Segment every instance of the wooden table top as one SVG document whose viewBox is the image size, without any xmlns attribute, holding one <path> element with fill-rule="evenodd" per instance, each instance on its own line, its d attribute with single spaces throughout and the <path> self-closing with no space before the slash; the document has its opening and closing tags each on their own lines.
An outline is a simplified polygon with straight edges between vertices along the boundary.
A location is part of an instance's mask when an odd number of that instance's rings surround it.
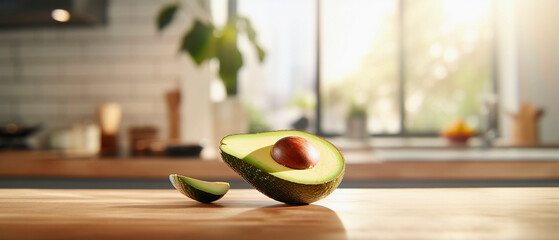
<svg viewBox="0 0 559 240">
<path fill-rule="evenodd" d="M 330 196 L 314 204 L 302 206 L 293 206 L 281 204 L 264 196 L 255 190 L 233 190 L 213 204 L 201 204 L 186 198 L 174 190 L 72 190 L 0 189 L 0 239 L 289 239 L 457 239 L 559 239 L 559 188 L 462 188 L 458 189 L 338 189 Z"/>
</svg>

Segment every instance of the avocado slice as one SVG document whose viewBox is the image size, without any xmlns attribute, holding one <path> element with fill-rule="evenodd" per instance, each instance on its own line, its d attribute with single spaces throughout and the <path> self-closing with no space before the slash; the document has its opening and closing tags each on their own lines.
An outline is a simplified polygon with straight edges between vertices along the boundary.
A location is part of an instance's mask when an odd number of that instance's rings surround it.
<svg viewBox="0 0 559 240">
<path fill-rule="evenodd" d="M 194 200 L 204 203 L 210 203 L 219 199 L 225 195 L 228 191 L 230 187 L 229 183 L 223 182 L 212 182 L 204 181 L 179 175 L 175 174 L 170 174 L 169 178 L 174 187 L 186 196 Z"/>
<path fill-rule="evenodd" d="M 222 139 L 220 148 L 223 161 L 246 180 L 251 185 L 264 194 L 275 200 L 289 204 L 308 204 L 319 200 L 327 196 L 334 191 L 341 182 L 345 171 L 345 161 L 340 151 L 332 144 L 326 140 L 310 133 L 300 131 L 287 130 L 258 133 L 230 135 Z M 298 136 L 308 139 L 319 150 L 320 156 L 318 164 L 312 168 L 299 170 L 289 168 L 276 162 L 271 155 L 271 150 L 277 141 L 287 136 Z"/>
</svg>

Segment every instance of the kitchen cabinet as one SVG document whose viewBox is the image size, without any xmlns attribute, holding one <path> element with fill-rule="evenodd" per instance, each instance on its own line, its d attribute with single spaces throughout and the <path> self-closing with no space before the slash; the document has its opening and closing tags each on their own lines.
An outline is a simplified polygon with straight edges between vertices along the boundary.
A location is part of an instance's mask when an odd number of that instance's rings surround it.
<svg viewBox="0 0 559 240">
<path fill-rule="evenodd" d="M 239 176 L 224 163 L 220 160 L 205 160 L 193 158 L 136 157 L 132 158 L 66 158 L 57 154 L 33 152 L 18 153 L 0 152 L 0 178 L 74 178 L 137 179 L 165 179 L 172 173 L 203 179 L 230 180 L 242 180 Z M 551 180 L 555 181 L 559 180 L 559 155 L 554 158 L 544 159 L 518 159 L 514 160 L 506 159 L 475 160 L 445 159 L 444 154 L 436 155 L 436 160 L 429 160 L 422 156 L 417 156 L 418 160 L 413 160 L 411 153 L 417 150 L 392 150 L 400 151 L 402 156 L 408 158 L 399 159 L 394 155 L 385 154 L 386 160 L 376 159 L 374 153 L 358 161 L 359 151 L 344 153 L 347 163 L 344 181 L 406 180 L 487 180 L 496 181 L 509 180 L 528 181 Z"/>
</svg>

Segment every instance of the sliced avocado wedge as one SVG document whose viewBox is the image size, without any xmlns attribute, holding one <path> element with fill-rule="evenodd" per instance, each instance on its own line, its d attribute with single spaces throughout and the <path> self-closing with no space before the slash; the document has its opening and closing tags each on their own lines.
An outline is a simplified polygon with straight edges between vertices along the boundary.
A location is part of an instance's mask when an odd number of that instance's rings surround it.
<svg viewBox="0 0 559 240">
<path fill-rule="evenodd" d="M 220 148 L 222 157 L 225 163 L 245 179 L 248 183 L 267 196 L 278 201 L 290 204 L 308 204 L 319 200 L 327 196 L 334 191 L 341 182 L 345 171 L 345 161 L 339 150 L 332 144 L 326 140 L 310 133 L 299 131 L 275 131 L 252 134 L 241 134 L 226 136 L 221 142 Z M 317 165 L 309 169 L 292 169 L 276 162 L 271 155 L 271 150 L 277 141 L 287 136 L 300 136 L 310 141 L 319 150 L 320 158 Z"/>
<path fill-rule="evenodd" d="M 180 192 L 186 196 L 194 200 L 204 203 L 210 203 L 219 199 L 225 195 L 229 191 L 230 187 L 229 183 L 223 182 L 212 182 L 204 181 L 179 175 L 175 174 L 170 174 L 169 178 L 174 187 Z"/>
</svg>

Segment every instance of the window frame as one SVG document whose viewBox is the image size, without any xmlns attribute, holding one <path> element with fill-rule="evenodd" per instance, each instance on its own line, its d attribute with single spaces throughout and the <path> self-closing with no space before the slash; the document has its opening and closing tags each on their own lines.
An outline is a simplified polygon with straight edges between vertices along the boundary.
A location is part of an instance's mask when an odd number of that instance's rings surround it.
<svg viewBox="0 0 559 240">
<path fill-rule="evenodd" d="M 405 71 L 406 63 L 406 57 L 404 53 L 404 44 L 406 37 L 404 30 L 404 21 L 406 9 L 406 0 L 396 0 L 398 3 L 397 11 L 398 15 L 397 25 L 398 29 L 398 57 L 398 94 L 400 122 L 399 121 L 400 131 L 397 133 L 372 133 L 368 135 L 371 137 L 438 137 L 440 132 L 409 132 L 406 130 L 405 91 L 406 75 Z M 320 37 L 321 33 L 321 20 L 320 4 L 321 0 L 315 0 L 316 10 L 316 64 L 315 68 L 316 74 L 314 90 L 316 94 L 315 119 L 315 134 L 324 137 L 339 137 L 344 135 L 344 133 L 333 133 L 323 131 L 322 126 L 321 94 L 320 90 L 321 84 L 321 50 L 321 41 Z M 498 52 L 497 44 L 498 40 L 496 19 L 497 17 L 497 0 L 490 0 L 491 24 L 490 28 L 492 34 L 491 43 L 491 60 L 490 58 L 492 72 L 490 88 L 490 92 L 495 95 L 498 95 L 498 82 L 499 78 L 498 59 L 497 60 Z M 499 130 L 498 126 L 499 118 L 498 113 L 489 120 L 489 126 L 484 127 L 490 129 L 495 129 L 497 137 L 499 134 Z M 228 18 L 237 14 L 237 0 L 228 0 Z M 500 108 L 497 102 L 496 111 Z M 475 134 L 479 136 L 483 134 L 479 132 Z"/>
</svg>

